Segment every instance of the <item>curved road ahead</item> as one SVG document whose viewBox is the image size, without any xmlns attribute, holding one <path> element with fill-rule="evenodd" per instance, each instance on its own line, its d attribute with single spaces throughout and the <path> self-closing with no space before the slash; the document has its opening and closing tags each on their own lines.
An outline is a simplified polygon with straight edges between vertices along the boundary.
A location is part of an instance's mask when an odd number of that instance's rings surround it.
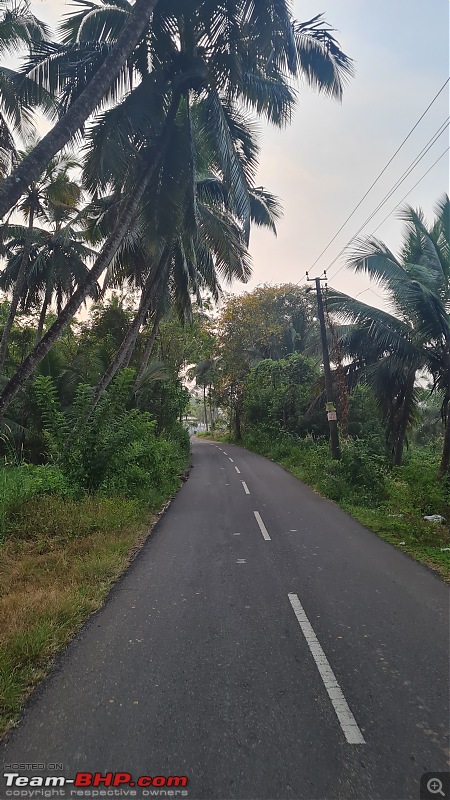
<svg viewBox="0 0 450 800">
<path fill-rule="evenodd" d="M 58 662 L 55 670 L 33 697 L 18 728 L 11 732 L 2 749 L 2 764 L 25 762 L 62 763 L 67 778 L 78 772 L 128 772 L 137 775 L 188 775 L 190 800 L 403 800 L 419 797 L 420 776 L 425 772 L 445 770 L 448 723 L 448 588 L 429 571 L 379 539 L 330 502 L 323 499 L 272 462 L 240 448 L 193 439 L 192 473 L 134 563 L 112 592 L 106 606 L 89 621 Z"/>
</svg>

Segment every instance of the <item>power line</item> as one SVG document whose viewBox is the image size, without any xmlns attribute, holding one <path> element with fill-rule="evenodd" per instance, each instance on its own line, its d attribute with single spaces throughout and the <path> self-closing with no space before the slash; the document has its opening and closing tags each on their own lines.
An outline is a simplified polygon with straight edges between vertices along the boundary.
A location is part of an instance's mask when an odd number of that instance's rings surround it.
<svg viewBox="0 0 450 800">
<path fill-rule="evenodd" d="M 312 270 L 340 233 L 354 215 L 363 202 L 386 171 L 397 155 L 411 136 L 429 110 L 448 84 L 450 77 L 445 82 L 408 134 L 380 173 L 356 206 L 324 249 L 317 258 L 310 268 Z"/>
<path fill-rule="evenodd" d="M 374 229 L 373 233 L 376 233 L 379 229 L 396 210 L 407 198 L 409 195 L 422 181 L 437 164 L 447 153 L 450 149 L 448 146 L 445 151 L 439 157 L 431 166 L 426 172 L 407 193 L 397 204 L 378 226 Z"/>
<path fill-rule="evenodd" d="M 404 196 L 374 230 L 372 233 L 376 233 L 379 229 L 408 197 L 411 193 L 427 176 L 432 170 L 444 157 L 450 151 L 450 145 L 444 151 L 413 186 L 408 191 Z M 330 265 L 331 266 L 343 253 L 353 239 L 351 239 L 344 248 Z M 294 285 L 298 285 L 303 282 L 307 275 L 305 272 L 304 276 Z M 344 265 L 329 278 L 332 279 L 340 272 Z"/>
<path fill-rule="evenodd" d="M 356 299 L 361 295 L 366 292 L 370 292 L 385 302 L 386 298 L 376 292 L 370 287 L 369 287 L 356 294 L 355 299 Z"/>
<path fill-rule="evenodd" d="M 422 152 L 412 163 L 390 191 L 365 221 L 355 234 L 351 238 L 329 265 L 328 269 L 337 261 L 346 250 L 350 244 L 359 234 L 388 201 L 395 192 L 406 179 L 425 156 L 438 139 L 444 133 L 445 127 L 439 134 L 434 136 L 431 141 Z M 329 278 L 332 279 L 340 272 L 344 265 L 343 265 Z M 443 157 L 449 148 L 447 149 L 438 160 Z M 428 172 L 417 182 L 421 182 Z M 448 120 L 445 125 L 448 127 Z M 411 189 L 408 194 L 413 190 Z"/>
<path fill-rule="evenodd" d="M 447 153 L 450 149 L 448 146 L 446 149 L 439 157 L 429 168 L 407 193 L 384 219 L 380 224 L 373 232 L 374 234 L 395 211 L 406 199 L 410 193 L 414 190 Z M 368 291 L 375 295 L 382 300 L 386 302 L 386 298 L 379 294 L 370 287 L 369 287 L 356 294 L 355 299 L 364 293 Z M 342 269 L 346 265 L 342 265 L 328 280 L 332 280 Z M 338 255 L 341 255 L 343 251 Z"/>
</svg>

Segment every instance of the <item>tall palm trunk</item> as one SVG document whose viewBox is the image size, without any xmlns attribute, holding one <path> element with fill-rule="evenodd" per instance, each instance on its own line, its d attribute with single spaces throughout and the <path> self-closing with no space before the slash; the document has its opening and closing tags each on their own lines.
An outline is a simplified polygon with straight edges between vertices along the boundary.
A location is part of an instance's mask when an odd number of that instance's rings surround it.
<svg viewBox="0 0 450 800">
<path fill-rule="evenodd" d="M 125 202 L 118 219 L 117 224 L 102 248 L 87 277 L 78 287 L 62 310 L 57 319 L 39 342 L 23 361 L 0 395 L 0 419 L 20 389 L 28 378 L 50 350 L 55 342 L 61 335 L 82 304 L 86 299 L 98 280 L 113 258 L 135 218 L 142 196 L 150 183 L 154 173 L 158 166 L 167 142 L 167 131 L 176 116 L 180 98 L 175 94 L 166 118 L 158 147 L 151 164 L 134 188 L 133 192 Z"/>
<path fill-rule="evenodd" d="M 416 374 L 416 368 L 410 370 L 407 376 L 400 420 L 396 438 L 394 454 L 394 466 L 402 466 L 404 444 L 410 415 L 411 404 L 413 397 Z"/>
<path fill-rule="evenodd" d="M 106 390 L 117 373 L 125 364 L 126 359 L 130 360 L 140 330 L 152 301 L 152 293 L 147 291 L 142 294 L 140 306 L 115 356 L 96 387 L 92 398 L 91 411 L 94 409 L 99 400 Z"/>
<path fill-rule="evenodd" d="M 49 291 L 49 287 L 47 285 L 44 298 L 42 305 L 37 328 L 36 335 L 36 345 L 41 340 L 47 312 L 50 301 L 51 295 L 51 291 Z"/>
<path fill-rule="evenodd" d="M 144 322 L 147 315 L 153 303 L 157 289 L 158 281 L 167 264 L 170 257 L 170 247 L 166 246 L 163 251 L 157 264 L 155 269 L 151 270 L 143 289 L 139 306 L 138 311 L 123 340 L 117 353 L 95 389 L 92 401 L 91 412 L 119 370 L 127 366 L 130 360 L 135 347 L 140 328 Z"/>
<path fill-rule="evenodd" d="M 240 441 L 242 437 L 241 422 L 241 413 L 239 405 L 237 404 L 235 408 L 235 432 L 236 438 L 239 442 Z"/>
<path fill-rule="evenodd" d="M 155 317 L 153 321 L 153 325 L 151 333 L 143 355 L 141 363 L 136 378 L 136 385 L 140 383 L 143 375 L 148 366 L 149 361 L 153 351 L 156 339 L 159 329 L 159 325 L 163 314 L 161 310 L 157 310 L 155 313 Z"/>
<path fill-rule="evenodd" d="M 450 420 L 448 414 L 447 415 L 444 437 L 444 442 L 442 456 L 440 466 L 440 473 L 442 477 L 448 475 L 450 471 Z"/>
<path fill-rule="evenodd" d="M 214 421 L 212 403 L 212 396 L 211 394 L 212 390 L 212 386 L 210 383 L 208 389 L 209 404 L 210 420 L 210 424 L 211 430 L 214 430 L 215 426 Z"/>
<path fill-rule="evenodd" d="M 88 85 L 71 106 L 67 112 L 0 186 L 0 217 L 3 217 L 25 191 L 27 186 L 38 178 L 49 162 L 76 134 L 103 99 L 118 74 L 130 56 L 149 23 L 158 0 L 137 0 L 129 20 L 113 48 Z"/>
<path fill-rule="evenodd" d="M 441 462 L 439 471 L 442 478 L 450 474 L 450 416 L 449 412 L 450 406 L 450 364 L 447 364 L 448 374 L 448 381 L 446 394 L 442 409 L 442 417 L 445 423 L 444 441 Z M 449 359 L 447 356 L 447 362 Z"/>
<path fill-rule="evenodd" d="M 203 387 L 203 393 L 204 413 L 206 431 L 208 431 L 209 430 L 208 425 L 207 406 L 206 395 L 206 384 L 204 384 Z"/>
<path fill-rule="evenodd" d="M 0 374 L 3 369 L 6 356 L 11 331 L 15 318 L 20 299 L 25 285 L 29 263 L 29 259 L 32 245 L 32 239 L 34 220 L 35 207 L 31 204 L 29 212 L 28 228 L 21 262 L 16 282 L 14 286 L 11 303 L 8 315 L 3 331 L 0 343 Z"/>
</svg>

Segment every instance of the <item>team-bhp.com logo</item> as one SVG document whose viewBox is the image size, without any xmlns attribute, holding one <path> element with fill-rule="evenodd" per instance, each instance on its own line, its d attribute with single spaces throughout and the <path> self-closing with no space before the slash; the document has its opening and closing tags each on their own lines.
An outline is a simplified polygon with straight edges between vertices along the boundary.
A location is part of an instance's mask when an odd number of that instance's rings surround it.
<svg viewBox="0 0 450 800">
<path fill-rule="evenodd" d="M 44 776 L 40 775 L 28 776 L 15 772 L 7 772 L 2 775 L 5 778 L 8 796 L 20 796 L 16 789 L 28 789 L 33 787 L 60 788 L 86 789 L 111 788 L 119 789 L 136 787 L 142 790 L 139 795 L 143 797 L 153 795 L 155 792 L 147 791 L 149 787 L 156 788 L 166 788 L 173 789 L 186 788 L 189 779 L 185 776 L 141 776 L 135 779 L 130 772 L 111 772 L 103 773 L 78 772 L 73 779 L 62 776 Z M 93 797 L 95 792 L 89 792 Z M 76 792 L 81 796 L 83 792 Z M 183 795 L 188 793 L 183 791 Z"/>
</svg>

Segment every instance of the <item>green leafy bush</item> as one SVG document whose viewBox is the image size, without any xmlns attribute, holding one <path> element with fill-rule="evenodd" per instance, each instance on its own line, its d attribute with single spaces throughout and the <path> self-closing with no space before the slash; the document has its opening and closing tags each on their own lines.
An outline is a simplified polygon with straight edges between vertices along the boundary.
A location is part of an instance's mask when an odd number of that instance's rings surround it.
<svg viewBox="0 0 450 800">
<path fill-rule="evenodd" d="M 245 438 L 246 446 L 281 463 L 324 495 L 336 501 L 349 503 L 358 502 L 371 504 L 381 502 L 386 496 L 386 474 L 385 459 L 370 450 L 365 442 L 358 440 L 348 440 L 342 443 L 342 460 L 338 461 L 332 459 L 327 441 L 315 441 L 311 437 L 301 438 L 281 432 L 274 427 L 270 428 L 266 427 L 252 430 Z"/>
<path fill-rule="evenodd" d="M 36 399 L 42 415 L 44 432 L 51 459 L 57 464 L 68 481 L 82 493 L 92 494 L 99 492 L 108 495 L 122 494 L 128 497 L 136 497 L 153 506 L 162 497 L 175 491 L 181 472 L 185 469 L 188 452 L 187 434 L 173 432 L 165 436 L 156 434 L 156 423 L 148 413 L 134 409 L 128 410 L 127 405 L 134 379 L 134 370 L 128 369 L 119 374 L 93 410 L 91 408 L 92 388 L 85 385 L 78 386 L 70 413 L 60 411 L 54 384 L 49 377 L 40 376 L 35 383 Z"/>
<path fill-rule="evenodd" d="M 20 509 L 32 499 L 53 495 L 67 498 L 73 494 L 69 484 L 59 468 L 52 466 L 36 466 L 23 464 L 19 466 L 3 467 L 0 471 L 0 539 L 9 532 L 10 520 L 17 516 Z"/>
<path fill-rule="evenodd" d="M 312 387 L 317 379 L 317 368 L 313 360 L 297 353 L 277 361 L 268 359 L 262 361 L 250 371 L 245 393 L 244 410 L 246 429 L 258 428 L 262 425 L 301 435 L 305 433 L 314 421 L 312 417 L 304 418 L 311 402 Z"/>
<path fill-rule="evenodd" d="M 421 515 L 439 514 L 447 518 L 450 501 L 450 487 L 448 482 L 437 480 L 437 473 L 439 458 L 438 446 L 429 446 L 411 450 L 407 455 L 403 466 L 392 470 L 389 486 L 389 502 L 394 510 L 401 506 L 403 510 L 419 513 Z"/>
</svg>

